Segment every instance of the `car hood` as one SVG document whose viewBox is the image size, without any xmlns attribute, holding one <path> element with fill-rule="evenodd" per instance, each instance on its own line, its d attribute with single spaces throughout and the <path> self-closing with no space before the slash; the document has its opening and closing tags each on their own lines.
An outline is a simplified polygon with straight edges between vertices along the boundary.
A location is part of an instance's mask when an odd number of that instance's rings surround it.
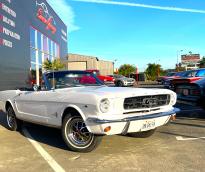
<svg viewBox="0 0 205 172">
<path fill-rule="evenodd" d="M 122 98 L 131 97 L 148 95 L 165 94 L 169 94 L 173 93 L 172 91 L 165 89 L 158 89 L 140 88 L 133 88 L 115 87 L 109 87 L 103 86 L 99 87 L 99 86 L 97 87 L 83 87 L 73 88 L 72 91 L 78 94 L 94 95 L 102 97 L 113 98 Z M 66 91 L 66 89 L 64 89 L 60 91 Z"/>
</svg>

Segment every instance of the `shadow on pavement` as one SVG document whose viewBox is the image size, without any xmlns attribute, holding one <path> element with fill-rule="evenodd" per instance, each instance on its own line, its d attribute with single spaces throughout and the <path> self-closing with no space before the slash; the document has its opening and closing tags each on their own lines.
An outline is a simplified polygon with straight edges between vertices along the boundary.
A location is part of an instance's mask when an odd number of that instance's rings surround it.
<svg viewBox="0 0 205 172">
<path fill-rule="evenodd" d="M 201 108 L 197 106 L 188 105 L 184 104 L 179 104 L 177 103 L 175 107 L 180 109 L 181 110 L 178 114 L 177 112 L 177 117 L 183 117 L 192 118 L 201 119 L 205 119 L 205 110 L 204 110 Z"/>
<path fill-rule="evenodd" d="M 32 124 L 25 122 L 23 124 L 24 129 L 25 128 L 26 128 L 34 140 L 47 145 L 65 150 L 67 150 L 67 147 L 64 142 L 61 135 L 61 130 L 53 128 L 46 127 L 38 125 Z M 0 126 L 1 126 L 7 129 L 6 114 L 2 111 L 0 109 Z M 20 131 L 21 134 L 25 137 L 23 133 Z M 10 132 L 9 129 L 8 132 Z"/>
<path fill-rule="evenodd" d="M 188 123 L 172 122 L 171 124 L 176 125 L 182 125 L 187 126 L 196 127 L 205 128 L 205 125 L 201 125 Z"/>
<path fill-rule="evenodd" d="M 159 133 L 164 134 L 175 136 L 180 136 L 190 138 L 198 138 L 198 136 L 193 136 L 181 134 L 174 133 L 168 132 L 159 131 Z M 204 140 L 205 140 L 204 138 L 200 138 Z"/>
<path fill-rule="evenodd" d="M 68 149 L 66 145 L 63 140 L 61 133 L 61 130 L 59 129 L 48 127 L 37 125 L 25 122 L 24 121 L 23 127 L 26 128 L 34 140 L 40 143 L 41 143 L 54 147 L 65 150 L 69 150 Z M 23 136 L 23 133 L 22 134 Z"/>
</svg>

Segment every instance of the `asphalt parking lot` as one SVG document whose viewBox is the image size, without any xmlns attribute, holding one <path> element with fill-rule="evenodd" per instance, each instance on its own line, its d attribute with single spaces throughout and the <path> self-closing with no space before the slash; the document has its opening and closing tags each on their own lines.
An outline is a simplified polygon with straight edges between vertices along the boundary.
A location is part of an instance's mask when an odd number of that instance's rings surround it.
<svg viewBox="0 0 205 172">
<path fill-rule="evenodd" d="M 140 138 L 133 138 L 125 136 L 105 136 L 100 146 L 94 152 L 88 153 L 77 153 L 68 151 L 61 137 L 61 133 L 59 130 L 30 124 L 24 124 L 23 131 L 19 132 L 12 132 L 6 129 L 6 121 L 5 114 L 1 112 L 0 117 L 0 171 L 16 172 L 21 171 L 72 171 L 144 171 L 181 171 L 204 171 L 205 167 L 204 161 L 205 157 L 205 118 L 205 112 L 199 108 L 188 106 L 176 105 L 183 110 L 178 115 L 178 119 L 171 123 L 158 129 L 152 137 L 144 139 Z"/>
</svg>

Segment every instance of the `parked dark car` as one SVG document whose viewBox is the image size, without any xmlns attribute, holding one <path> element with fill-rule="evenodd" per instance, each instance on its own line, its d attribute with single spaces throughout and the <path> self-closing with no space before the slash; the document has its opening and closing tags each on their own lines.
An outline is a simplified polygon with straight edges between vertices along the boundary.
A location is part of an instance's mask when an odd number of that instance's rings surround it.
<svg viewBox="0 0 205 172">
<path fill-rule="evenodd" d="M 181 77 L 172 79 L 171 81 L 170 79 L 170 88 L 173 89 L 179 84 L 187 83 L 191 83 L 201 79 L 205 77 L 205 69 L 203 68 L 204 69 L 200 69 L 185 71 L 185 73 L 183 73 Z"/>
<path fill-rule="evenodd" d="M 201 106 L 204 110 L 205 108 L 205 78 L 198 80 L 191 83 L 182 83 L 177 85 L 174 91 L 177 93 L 177 99 L 179 103 L 192 104 Z"/>
<path fill-rule="evenodd" d="M 171 81 L 174 79 L 178 78 L 185 77 L 187 73 L 187 71 L 182 71 L 184 72 L 178 72 L 173 75 L 174 76 L 167 77 L 163 79 L 162 84 L 163 84 L 165 88 L 171 88 Z"/>
</svg>

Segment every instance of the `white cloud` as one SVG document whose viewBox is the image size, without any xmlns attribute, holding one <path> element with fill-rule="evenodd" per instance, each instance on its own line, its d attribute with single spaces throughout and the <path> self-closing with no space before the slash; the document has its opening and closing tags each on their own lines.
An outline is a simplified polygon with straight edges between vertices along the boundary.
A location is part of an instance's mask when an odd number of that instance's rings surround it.
<svg viewBox="0 0 205 172">
<path fill-rule="evenodd" d="M 185 12 L 196 13 L 200 13 L 205 14 L 205 10 L 191 9 L 186 8 L 170 7 L 161 6 L 153 5 L 140 4 L 136 3 L 127 2 L 123 2 L 108 0 L 72 0 L 75 1 L 82 2 L 93 3 L 106 4 L 115 5 L 126 6 L 137 7 L 146 8 L 162 10 L 170 11 Z"/>
<path fill-rule="evenodd" d="M 79 27 L 75 25 L 74 21 L 75 17 L 75 15 L 73 9 L 67 4 L 66 0 L 47 0 L 47 1 L 51 6 L 64 22 L 67 26 L 68 28 L 68 32 L 72 32 L 73 31 L 79 30 Z"/>
</svg>

